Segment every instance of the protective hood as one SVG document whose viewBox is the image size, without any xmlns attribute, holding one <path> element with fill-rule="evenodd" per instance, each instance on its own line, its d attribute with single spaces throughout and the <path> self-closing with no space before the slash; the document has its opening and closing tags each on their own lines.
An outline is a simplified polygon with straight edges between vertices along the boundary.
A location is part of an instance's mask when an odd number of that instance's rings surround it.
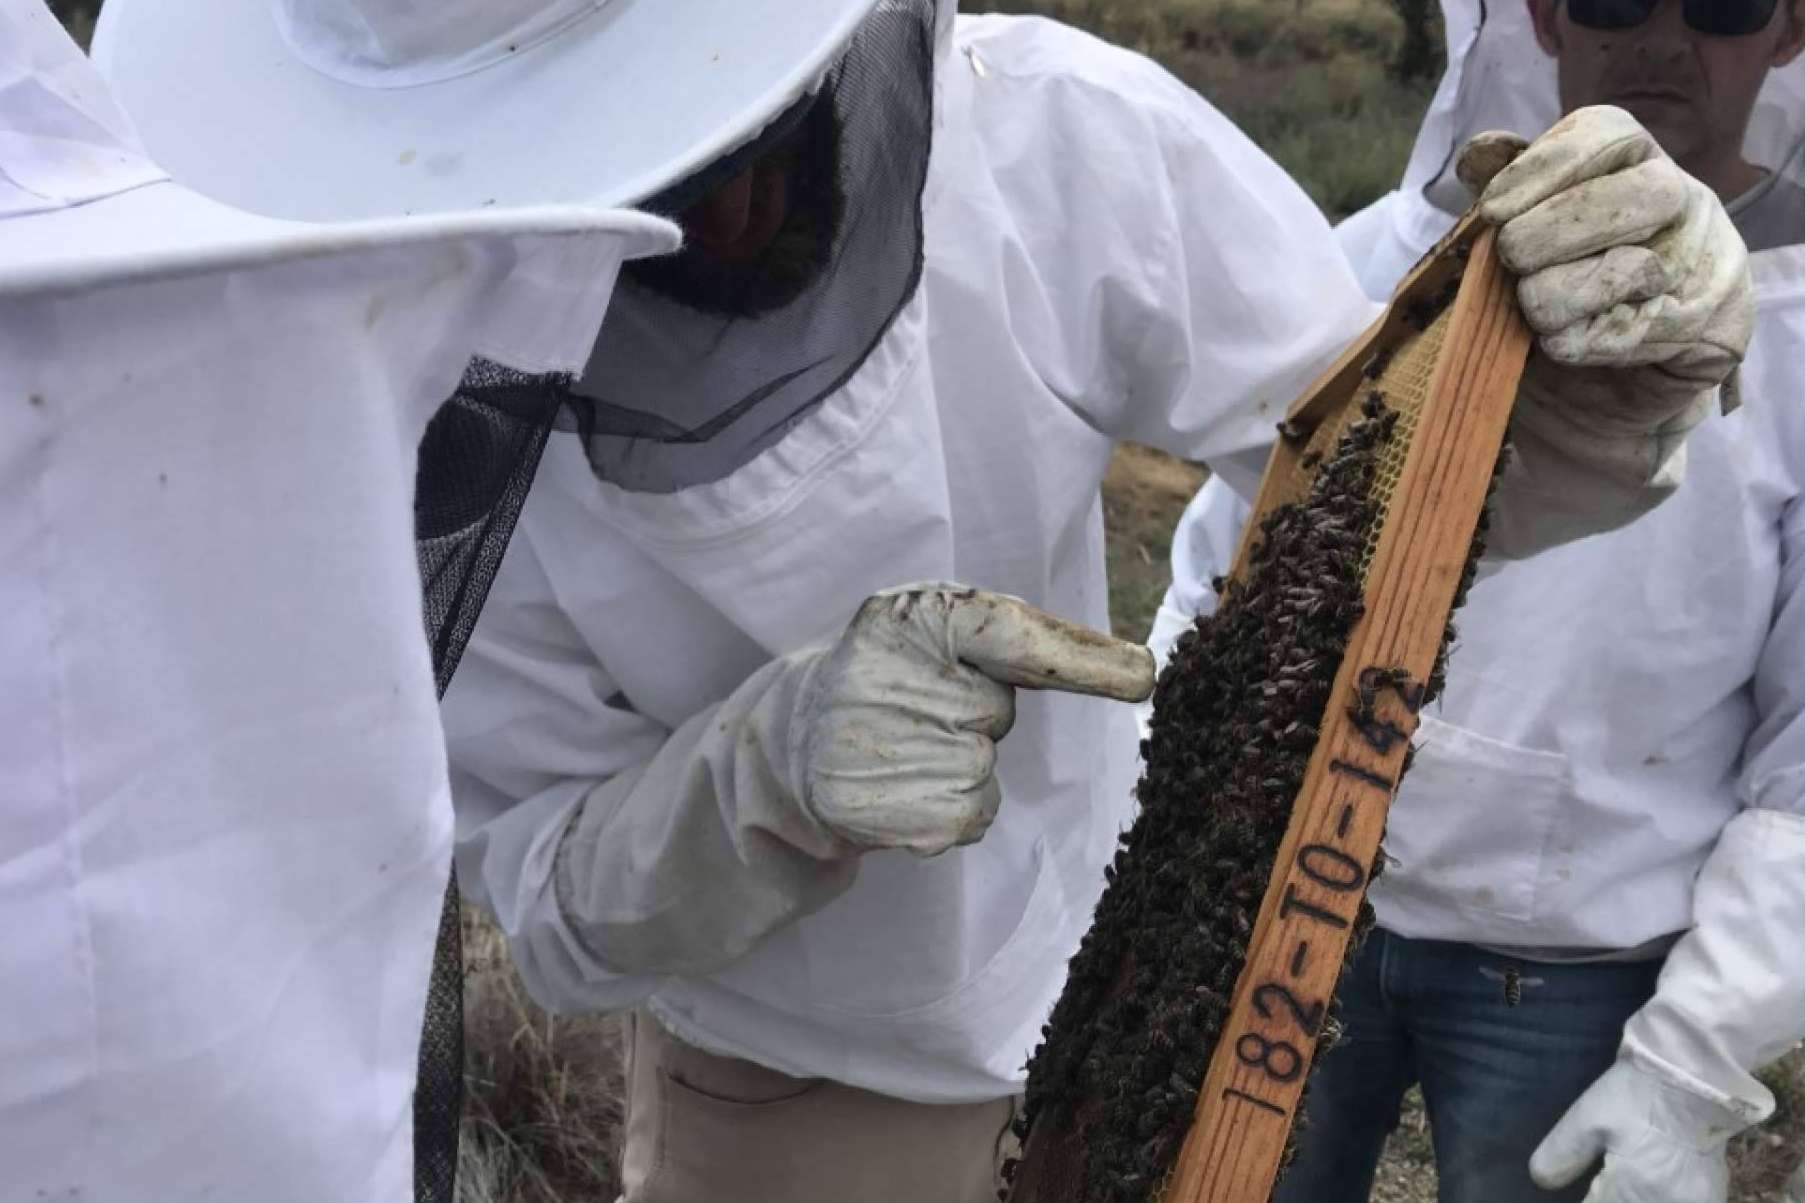
<svg viewBox="0 0 1805 1203">
<path fill-rule="evenodd" d="M 1452 170 L 1458 150 L 1472 135 L 1489 130 L 1508 130 L 1533 139 L 1561 116 L 1555 65 L 1537 44 L 1527 6 L 1520 0 L 1443 0 L 1449 66 L 1434 96 L 1407 167 L 1402 189 L 1421 194 L 1445 210 L 1461 209 L 1468 202 Z M 1747 147 L 1748 160 L 1801 184 L 1805 182 L 1805 58 L 1771 73 L 1751 121 Z"/>
<path fill-rule="evenodd" d="M 434 678 L 449 676 L 511 531 L 550 419 L 512 406 L 512 386 L 580 366 L 624 257 L 673 248 L 675 228 L 643 214 L 569 207 L 313 226 L 248 215 L 171 184 L 139 146 L 98 75 L 39 0 L 0 0 L 0 396 L 0 578 L 0 762 L 8 769 L 0 921 L 20 936 L 1 945 L 0 1159 L 19 1197 L 341 1199 L 450 1199 L 462 1071 L 455 939 L 441 944 L 429 1007 L 425 973 L 436 930 L 456 936 L 456 909 L 443 909 L 451 830 Z"/>
</svg>

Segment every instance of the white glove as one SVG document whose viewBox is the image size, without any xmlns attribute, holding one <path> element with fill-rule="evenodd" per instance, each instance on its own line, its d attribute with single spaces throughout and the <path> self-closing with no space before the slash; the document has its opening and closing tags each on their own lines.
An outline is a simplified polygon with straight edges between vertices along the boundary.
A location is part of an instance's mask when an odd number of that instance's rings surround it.
<svg viewBox="0 0 1805 1203">
<path fill-rule="evenodd" d="M 997 813 L 996 744 L 1014 723 L 1014 686 L 1057 689 L 1137 702 L 1151 693 L 1155 672 L 1149 651 L 1045 614 L 1017 598 L 932 583 L 885 592 L 868 600 L 835 644 L 782 657 L 758 671 L 723 702 L 678 727 L 648 763 L 594 787 L 569 822 L 556 853 L 555 890 L 563 921 L 593 956 L 617 972 L 704 972 L 730 963 L 778 927 L 818 908 L 851 885 L 858 853 L 892 847 L 927 856 L 980 839 Z"/>
<path fill-rule="evenodd" d="M 1463 150 L 1459 175 L 1480 197 L 1481 214 L 1500 228 L 1498 244 L 1503 263 L 1519 277 L 1518 296 L 1527 321 L 1538 337 L 1514 414 L 1512 439 L 1519 462 L 1500 487 L 1513 505 L 1498 507 L 1502 525 L 1492 540 L 1506 556 L 1624 525 L 1672 494 L 1684 476 L 1684 439 L 1703 419 L 1746 352 L 1755 310 L 1745 247 L 1716 194 L 1681 170 L 1627 112 L 1602 105 L 1572 112 L 1511 161 L 1522 140 L 1511 135 L 1483 134 Z"/>
<path fill-rule="evenodd" d="M 815 669 L 801 705 L 802 805 L 852 849 L 903 848 L 927 856 L 978 840 L 993 821 L 1001 800 L 994 774 L 996 744 L 1014 724 L 1014 686 L 1056 689 L 1138 703 L 1151 694 L 1155 669 L 1150 651 L 1047 615 L 1017 598 L 946 585 L 924 585 L 882 593 L 867 601 L 831 653 Z"/>
<path fill-rule="evenodd" d="M 1587 1197 L 1588 1203 L 1722 1203 L 1727 1186 L 1723 1149 L 1730 1136 L 1771 1116 L 1775 1100 L 1751 1071 L 1778 1059 L 1805 1034 L 1805 962 L 1797 955 L 1798 933 L 1805 930 L 1805 815 L 1750 808 L 1727 824 L 1695 885 L 1693 929 L 1675 946 L 1663 968 L 1654 998 L 1627 1024 L 1620 1060 L 1576 1103 L 1532 1157 L 1531 1174 L 1543 1186 L 1558 1187 L 1579 1178 L 1602 1154 L 1605 1166 Z"/>
<path fill-rule="evenodd" d="M 1606 1072 L 1569 1110 L 1531 1157 L 1530 1172 L 1537 1184 L 1552 1191 L 1576 1182 L 1603 1157 L 1603 1167 L 1586 1196 L 1586 1203 L 1725 1203 L 1729 1178 L 1725 1149 L 1729 1138 L 1745 1126 L 1741 1117 L 1665 1080 L 1657 1069 L 1644 1067 L 1627 1055 Z"/>
</svg>

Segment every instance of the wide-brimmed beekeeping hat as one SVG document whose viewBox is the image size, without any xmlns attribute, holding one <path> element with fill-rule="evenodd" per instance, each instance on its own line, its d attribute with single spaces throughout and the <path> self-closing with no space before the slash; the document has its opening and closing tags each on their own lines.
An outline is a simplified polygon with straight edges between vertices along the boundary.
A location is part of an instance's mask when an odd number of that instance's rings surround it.
<svg viewBox="0 0 1805 1203">
<path fill-rule="evenodd" d="M 94 56 L 151 153 L 177 180 L 223 201 L 263 213 L 302 219 L 332 219 L 558 202 L 624 204 L 640 201 L 747 143 L 816 86 L 878 0 L 783 0 L 781 6 L 737 0 L 107 0 L 95 34 Z"/>
</svg>

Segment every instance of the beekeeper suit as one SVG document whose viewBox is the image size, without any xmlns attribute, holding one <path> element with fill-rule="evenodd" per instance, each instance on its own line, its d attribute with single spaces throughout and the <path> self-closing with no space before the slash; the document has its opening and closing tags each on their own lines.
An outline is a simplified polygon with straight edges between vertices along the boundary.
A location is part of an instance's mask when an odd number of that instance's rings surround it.
<svg viewBox="0 0 1805 1203">
<path fill-rule="evenodd" d="M 1435 1129 L 1443 1198 L 1475 1201 L 1583 1197 L 1595 1203 L 1707 1203 L 1725 1198 L 1725 1141 L 1773 1111 L 1771 1094 L 1751 1073 L 1805 1035 L 1805 966 L 1796 949 L 1805 914 L 1805 630 L 1805 415 L 1797 403 L 1805 344 L 1804 66 L 1767 70 L 1772 48 L 1794 45 L 1784 26 L 1766 27 L 1753 44 L 1723 34 L 1696 59 L 1678 0 L 1616 37 L 1640 55 L 1624 78 L 1652 92 L 1735 55 L 1756 63 L 1749 88 L 1766 79 L 1747 129 L 1743 160 L 1768 169 L 1727 204 L 1751 245 L 1758 313 L 1736 413 L 1712 413 L 1689 439 L 1688 482 L 1670 503 L 1632 526 L 1501 569 L 1477 586 L 1462 614 L 1446 699 L 1422 719 L 1414 765 L 1389 816 L 1386 871 L 1371 891 L 1380 929 L 1342 985 L 1351 1039 L 1325 1059 L 1286 1199 L 1363 1199 L 1404 1088 L 1420 1079 Z M 1538 132 L 1559 117 L 1554 62 L 1537 47 L 1529 9 L 1448 2 L 1449 64 L 1400 189 L 1345 222 L 1336 233 L 1369 294 L 1383 297 L 1469 201 L 1447 165 L 1474 129 Z M 1187 510 L 1173 541 L 1174 582 L 1151 640 L 1162 656 L 1195 614 L 1215 607 L 1209 581 L 1230 563 L 1248 506 L 1212 481 Z M 1552 13 L 1570 56 L 1597 51 L 1565 11 Z M 1561 70 L 1574 73 L 1588 60 L 1562 57 Z"/>
<path fill-rule="evenodd" d="M 174 186 L 143 151 L 94 70 L 39 0 L 0 0 L 0 607 L 0 924 L 0 1199 L 402 1201 L 416 1197 L 411 1116 L 428 976 L 451 853 L 452 817 L 414 543 L 414 486 L 420 434 L 476 352 L 530 374 L 576 367 L 592 338 L 620 257 L 672 246 L 676 231 L 645 216 L 568 208 L 318 227 L 251 217 Z"/>
<path fill-rule="evenodd" d="M 579 437 L 554 440 L 445 711 L 453 745 L 462 881 L 499 918 L 533 994 L 559 1010 L 636 1007 L 624 1173 L 628 1199 L 987 1199 L 1011 1095 L 1102 885 L 1100 872 L 1129 816 L 1134 738 L 1129 710 L 1056 687 L 1130 697 L 1147 687 L 1147 667 L 1100 635 L 1073 633 L 1000 598 L 1014 595 L 1097 630 L 1108 623 L 1098 485 L 1116 439 L 1137 439 L 1248 472 L 1290 398 L 1375 315 L 1306 197 L 1222 117 L 1148 62 L 1046 21 L 953 17 L 927 0 L 827 0 L 760 6 L 611 3 L 511 5 L 559 17 L 509 44 L 512 85 L 492 95 L 536 124 L 511 124 L 479 105 L 444 120 L 496 123 L 494 155 L 519 163 L 510 198 L 580 186 L 577 147 L 626 148 L 645 171 L 592 186 L 682 218 L 691 250 L 626 274 L 573 399 Z M 358 4 L 287 4 L 281 25 L 210 35 L 255 42 L 262 57 L 226 54 L 217 69 L 155 45 L 180 28 L 144 0 L 111 0 L 100 53 L 152 144 L 221 196 L 298 215 L 331 211 L 333 188 L 271 178 L 253 138 L 194 118 L 209 106 L 199 73 L 235 70 L 302 143 L 344 138 L 362 174 L 399 181 L 424 206 L 459 172 L 433 145 L 352 129 L 343 115 L 383 103 L 360 78 L 359 40 L 325 18 Z M 1691 411 L 1741 353 L 1742 253 L 1712 206 L 1677 207 L 1676 348 L 1695 373 L 1679 392 L 1631 387 L 1628 411 L 1653 428 Z M 1675 463 L 1654 457 L 1611 482 L 1610 514 L 1672 487 Z M 1542 166 L 1519 174 L 1520 195 L 1563 193 L 1591 173 Z M 1594 212 L 1580 222 L 1592 240 L 1550 265 L 1580 263 L 1629 234 Z M 1569 358 L 1585 361 L 1587 315 L 1573 314 Z M 409 39 L 374 38 L 394 68 Z"/>
</svg>

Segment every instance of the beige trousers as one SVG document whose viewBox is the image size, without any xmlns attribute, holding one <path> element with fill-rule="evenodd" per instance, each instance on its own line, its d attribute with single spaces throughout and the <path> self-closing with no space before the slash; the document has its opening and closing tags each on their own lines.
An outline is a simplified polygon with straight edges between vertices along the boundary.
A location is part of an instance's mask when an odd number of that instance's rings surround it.
<svg viewBox="0 0 1805 1203">
<path fill-rule="evenodd" d="M 906 1102 L 820 1079 L 797 1079 L 746 1061 L 713 1056 L 676 1039 L 643 1010 L 630 1016 L 627 1041 L 627 1116 L 622 1164 L 625 1203 L 996 1203 L 1003 1146 L 1013 1112 L 1012 1099 L 967 1105 L 935 1106 Z"/>
</svg>

